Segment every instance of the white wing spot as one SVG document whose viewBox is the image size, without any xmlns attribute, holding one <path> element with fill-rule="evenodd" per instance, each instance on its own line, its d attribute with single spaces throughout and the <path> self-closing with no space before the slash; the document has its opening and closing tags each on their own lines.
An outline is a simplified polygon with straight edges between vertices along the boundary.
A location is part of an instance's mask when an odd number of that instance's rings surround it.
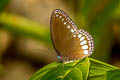
<svg viewBox="0 0 120 80">
<path fill-rule="evenodd" d="M 90 42 L 89 45 L 90 46 L 91 46 Z"/>
<path fill-rule="evenodd" d="M 63 17 L 62 22 L 64 19 Z"/>
<path fill-rule="evenodd" d="M 69 24 L 68 27 L 67 25 L 68 29 L 70 28 Z"/>
<path fill-rule="evenodd" d="M 67 22 L 64 22 L 64 26 L 66 23 Z"/>
<path fill-rule="evenodd" d="M 88 50 L 84 50 L 84 54 L 88 54 Z"/>
<path fill-rule="evenodd" d="M 88 43 L 90 44 L 91 42 L 89 39 Z"/>
<path fill-rule="evenodd" d="M 62 18 L 62 16 L 59 16 L 59 18 Z"/>
<path fill-rule="evenodd" d="M 73 37 L 76 37 L 76 35 L 73 35 Z"/>
<path fill-rule="evenodd" d="M 80 38 L 80 41 L 84 40 L 86 38 L 84 36 Z"/>
<path fill-rule="evenodd" d="M 90 40 L 90 38 L 87 39 Z"/>
<path fill-rule="evenodd" d="M 58 15 L 55 16 L 58 17 Z"/>
<path fill-rule="evenodd" d="M 87 43 L 87 41 L 85 40 L 81 42 L 80 45 L 83 45 Z"/>
<path fill-rule="evenodd" d="M 79 34 L 78 37 L 79 38 L 83 35 Z"/>
<path fill-rule="evenodd" d="M 72 28 L 71 30 L 72 34 L 74 31 Z"/>
<path fill-rule="evenodd" d="M 83 47 L 82 45 L 82 49 L 88 49 L 88 45 L 84 45 Z"/>
</svg>

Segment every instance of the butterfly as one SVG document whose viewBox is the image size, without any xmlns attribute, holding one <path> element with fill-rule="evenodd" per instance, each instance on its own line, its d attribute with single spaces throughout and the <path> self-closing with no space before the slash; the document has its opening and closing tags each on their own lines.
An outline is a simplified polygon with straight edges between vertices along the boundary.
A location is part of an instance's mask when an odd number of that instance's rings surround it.
<svg viewBox="0 0 120 80">
<path fill-rule="evenodd" d="M 82 59 L 92 54 L 92 53 L 94 49 L 94 44 L 92 36 L 86 31 L 82 29 L 78 29 L 77 27 L 72 20 L 67 14 L 67 13 L 62 10 L 58 9 L 55 9 L 52 13 L 50 21 L 50 26 L 51 36 L 52 42 L 56 52 L 57 52 L 58 55 L 57 58 L 62 61 L 66 61 L 75 60 Z"/>
</svg>

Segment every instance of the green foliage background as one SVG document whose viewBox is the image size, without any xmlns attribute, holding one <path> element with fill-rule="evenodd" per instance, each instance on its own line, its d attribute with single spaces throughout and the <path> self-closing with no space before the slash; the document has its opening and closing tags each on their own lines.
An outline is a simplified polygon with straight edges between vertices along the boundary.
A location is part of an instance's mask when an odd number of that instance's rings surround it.
<svg viewBox="0 0 120 80">
<path fill-rule="evenodd" d="M 95 50 L 92 56 L 92 57 L 100 60 L 105 61 L 109 60 L 109 53 L 112 43 L 113 37 L 112 22 L 115 20 L 120 20 L 120 0 L 109 0 L 108 2 L 104 2 L 104 0 L 79 0 L 73 1 L 75 0 L 69 0 L 70 6 L 71 4 L 74 10 L 75 8 L 75 20 L 80 29 L 81 28 L 88 30 L 92 35 L 94 39 L 95 43 Z M 120 70 L 117 68 L 97 60 L 90 58 L 86 58 L 83 60 L 79 60 L 75 62 L 65 64 L 57 62 L 55 63 L 50 64 L 41 69 L 30 78 L 30 80 L 88 80 L 86 79 L 91 80 L 119 80 L 120 78 L 118 75 L 120 75 Z M 52 46 L 50 36 L 49 28 L 45 27 L 41 24 L 39 24 L 36 22 L 31 21 L 27 19 L 14 14 L 10 14 L 6 12 L 2 11 L 5 6 L 9 1 L 10 0 L 1 0 L 0 3 L 0 12 L 1 10 L 0 17 L 0 25 L 1 30 L 2 28 L 6 29 L 15 35 L 30 37 L 36 39 L 40 41 L 46 45 L 50 47 Z M 102 7 L 100 6 L 103 5 Z M 99 7 L 94 7 L 97 6 Z M 110 23 L 112 24 L 107 24 Z"/>
</svg>

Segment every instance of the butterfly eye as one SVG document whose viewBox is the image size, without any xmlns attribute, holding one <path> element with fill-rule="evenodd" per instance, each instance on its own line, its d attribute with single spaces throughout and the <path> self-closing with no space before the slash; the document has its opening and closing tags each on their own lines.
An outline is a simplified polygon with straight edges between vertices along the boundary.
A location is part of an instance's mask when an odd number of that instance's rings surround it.
<svg viewBox="0 0 120 80">
<path fill-rule="evenodd" d="M 65 60 L 69 60 L 82 59 L 92 54 L 94 47 L 94 43 L 91 35 L 86 31 L 82 29 L 77 29 L 76 25 L 74 23 L 70 17 L 66 14 L 67 13 L 59 9 L 55 9 L 57 10 L 54 10 L 52 14 L 50 23 L 51 31 L 51 36 L 53 44 L 54 47 L 57 53 L 58 53 L 59 59 L 61 58 Z"/>
</svg>

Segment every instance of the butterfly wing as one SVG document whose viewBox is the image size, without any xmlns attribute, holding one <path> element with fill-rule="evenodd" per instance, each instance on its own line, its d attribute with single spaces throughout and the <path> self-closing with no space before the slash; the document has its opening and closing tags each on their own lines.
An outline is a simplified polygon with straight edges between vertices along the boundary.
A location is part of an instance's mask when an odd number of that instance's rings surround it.
<svg viewBox="0 0 120 80">
<path fill-rule="evenodd" d="M 67 14 L 63 11 L 59 9 L 57 9 L 53 11 L 51 18 L 50 26 L 51 28 L 51 35 L 53 44 L 55 49 L 58 54 L 59 55 L 63 58 L 72 59 L 81 59 L 91 54 L 93 50 L 93 42 L 92 38 L 89 34 L 89 33 L 81 29 L 79 31 L 76 26 Z"/>
</svg>

